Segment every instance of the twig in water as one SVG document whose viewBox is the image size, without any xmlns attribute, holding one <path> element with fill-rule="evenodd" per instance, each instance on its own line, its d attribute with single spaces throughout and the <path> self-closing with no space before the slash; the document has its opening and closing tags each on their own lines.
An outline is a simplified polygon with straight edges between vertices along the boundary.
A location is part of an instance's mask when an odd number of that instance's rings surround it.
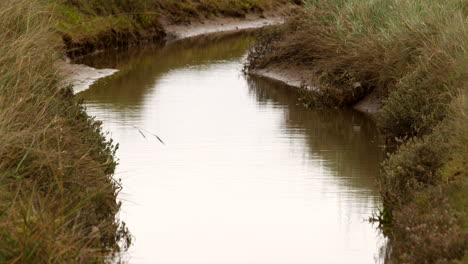
<svg viewBox="0 0 468 264">
<path fill-rule="evenodd" d="M 150 134 L 156 138 L 164 145 L 166 145 L 162 140 L 160 137 L 153 133 L 147 130 L 140 128 L 137 127 L 133 125 L 131 126 L 138 130 L 139 134 L 140 133 L 145 139 L 146 137 L 142 131 L 146 132 Z"/>
</svg>

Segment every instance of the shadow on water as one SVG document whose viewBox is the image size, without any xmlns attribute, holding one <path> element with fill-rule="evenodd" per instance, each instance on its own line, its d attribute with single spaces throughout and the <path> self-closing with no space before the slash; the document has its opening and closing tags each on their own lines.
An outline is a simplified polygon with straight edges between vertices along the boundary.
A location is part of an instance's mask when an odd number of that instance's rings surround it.
<svg viewBox="0 0 468 264">
<path fill-rule="evenodd" d="M 319 110 L 307 109 L 300 105 L 298 99 L 299 95 L 292 87 L 260 77 L 250 76 L 248 80 L 251 94 L 256 97 L 261 106 L 271 103 L 285 106 L 283 128 L 291 130 L 297 129 L 306 135 L 306 141 L 312 156 L 318 156 L 326 161 L 324 165 L 334 171 L 337 177 L 344 177 L 346 187 L 366 193 L 370 192 L 378 196 L 376 181 L 379 174 L 380 164 L 384 157 L 383 142 L 378 130 L 374 121 L 357 111 L 351 109 L 339 110 Z"/>
</svg>

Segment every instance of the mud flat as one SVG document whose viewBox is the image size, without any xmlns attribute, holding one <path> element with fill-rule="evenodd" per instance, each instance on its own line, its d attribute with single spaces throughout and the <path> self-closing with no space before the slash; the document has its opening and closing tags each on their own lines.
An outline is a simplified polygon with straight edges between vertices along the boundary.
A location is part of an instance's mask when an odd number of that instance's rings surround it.
<svg viewBox="0 0 468 264">
<path fill-rule="evenodd" d="M 208 34 L 243 30 L 260 28 L 280 24 L 284 22 L 282 18 L 278 16 L 269 16 L 264 18 L 260 18 L 257 16 L 250 15 L 243 19 L 233 18 L 221 18 L 209 20 L 202 22 L 196 22 L 189 25 L 169 25 L 165 26 L 168 41 L 176 40 Z"/>
</svg>

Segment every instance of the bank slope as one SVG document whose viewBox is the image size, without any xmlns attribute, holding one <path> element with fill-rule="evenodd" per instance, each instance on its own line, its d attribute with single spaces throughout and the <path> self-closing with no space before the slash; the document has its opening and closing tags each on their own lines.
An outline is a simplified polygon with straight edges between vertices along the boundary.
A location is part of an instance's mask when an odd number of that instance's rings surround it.
<svg viewBox="0 0 468 264">
<path fill-rule="evenodd" d="M 70 89 L 63 89 L 59 72 L 54 65 L 61 55 L 57 53 L 58 48 L 51 45 L 52 34 L 50 30 L 53 13 L 38 1 L 6 0 L 0 2 L 0 80 L 0 263 L 101 263 L 124 248 L 130 239 L 126 228 L 115 218 L 120 206 L 116 199 L 120 186 L 112 177 L 116 163 L 114 156 L 115 147 L 103 137 L 100 124 L 86 114 L 83 108 L 74 98 Z"/>
</svg>

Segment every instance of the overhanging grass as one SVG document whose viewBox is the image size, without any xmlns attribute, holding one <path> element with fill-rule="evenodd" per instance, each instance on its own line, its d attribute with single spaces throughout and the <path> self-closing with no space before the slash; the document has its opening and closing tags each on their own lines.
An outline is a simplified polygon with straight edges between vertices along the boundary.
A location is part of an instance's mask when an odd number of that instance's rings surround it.
<svg viewBox="0 0 468 264">
<path fill-rule="evenodd" d="M 22 0 L 6 0 L 0 2 L 0 79 L 0 161 L 0 263 L 101 263 L 120 250 L 129 239 L 127 229 L 115 218 L 120 206 L 115 199 L 121 187 L 112 177 L 116 163 L 113 157 L 115 149 L 111 142 L 107 142 L 101 132 L 100 124 L 89 117 L 75 100 L 70 90 L 62 88 L 60 75 L 55 64 L 59 60 L 58 48 L 51 45 L 51 12 L 40 1 Z"/>
</svg>

